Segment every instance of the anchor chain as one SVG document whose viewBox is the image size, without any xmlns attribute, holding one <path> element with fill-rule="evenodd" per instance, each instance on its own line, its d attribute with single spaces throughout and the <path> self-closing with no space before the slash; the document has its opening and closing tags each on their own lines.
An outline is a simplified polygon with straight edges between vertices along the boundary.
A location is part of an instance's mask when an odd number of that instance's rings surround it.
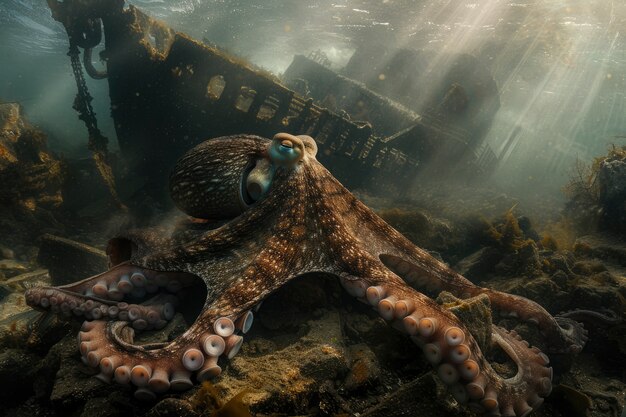
<svg viewBox="0 0 626 417">
<path fill-rule="evenodd" d="M 71 61 L 71 65 L 78 91 L 74 101 L 73 107 L 79 114 L 79 119 L 84 122 L 88 130 L 90 138 L 89 149 L 94 150 L 107 151 L 108 139 L 102 135 L 97 125 L 97 119 L 91 103 L 93 99 L 89 92 L 82 70 L 82 66 L 79 57 L 80 53 L 78 47 L 72 43 L 69 50 L 68 55 Z"/>
<path fill-rule="evenodd" d="M 87 52 L 85 65 L 89 74 L 93 72 L 99 75 L 96 70 L 91 71 L 89 66 L 91 49 L 99 45 L 102 39 L 102 22 L 100 18 L 90 16 L 85 3 L 80 1 L 64 0 L 46 0 L 52 12 L 52 17 L 63 25 L 68 36 L 70 45 L 68 55 L 71 61 L 71 65 L 78 91 L 72 107 L 78 112 L 79 117 L 86 125 L 89 135 L 88 147 L 92 152 L 97 169 L 106 186 L 113 201 L 119 209 L 127 209 L 121 201 L 117 192 L 113 173 L 108 160 L 108 140 L 100 131 L 97 125 L 96 115 L 91 104 L 93 99 L 88 90 L 79 56 L 80 55 L 79 46 Z M 105 78 L 97 76 L 93 78 Z"/>
<path fill-rule="evenodd" d="M 79 114 L 78 118 L 84 122 L 89 134 L 88 148 L 92 151 L 96 166 L 113 200 L 118 207 L 124 209 L 125 207 L 121 201 L 116 190 L 114 176 L 111 168 L 108 162 L 108 139 L 102 134 L 97 125 L 96 115 L 91 104 L 93 99 L 89 92 L 82 69 L 80 58 L 80 52 L 77 45 L 73 41 L 70 35 L 70 46 L 68 54 L 71 61 L 71 65 L 78 91 L 74 101 L 73 107 Z"/>
</svg>

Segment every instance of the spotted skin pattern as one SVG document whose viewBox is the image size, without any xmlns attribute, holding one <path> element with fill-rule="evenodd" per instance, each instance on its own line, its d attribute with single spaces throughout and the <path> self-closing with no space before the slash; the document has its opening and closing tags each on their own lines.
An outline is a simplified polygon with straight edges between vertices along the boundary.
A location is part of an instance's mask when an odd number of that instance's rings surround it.
<svg viewBox="0 0 626 417">
<path fill-rule="evenodd" d="M 546 310 L 528 299 L 476 286 L 406 239 L 351 194 L 316 159 L 317 146 L 312 138 L 281 133 L 272 140 L 245 135 L 214 139 L 198 145 L 179 161 L 171 177 L 170 191 L 175 204 L 187 214 L 219 226 L 169 237 L 150 231 L 131 231 L 112 240 L 109 249 L 113 268 L 100 275 L 65 287 L 31 289 L 25 294 L 29 305 L 87 319 L 78 337 L 81 354 L 87 364 L 100 369 L 99 379 L 137 386 L 136 397 L 149 400 L 166 391 L 190 389 L 194 379 L 200 381 L 221 373 L 220 361 L 234 357 L 242 343 L 242 336 L 251 326 L 254 306 L 294 278 L 303 274 L 319 272 L 337 276 L 348 293 L 377 310 L 394 328 L 404 331 L 420 347 L 454 397 L 474 411 L 507 416 L 525 416 L 540 405 L 551 390 L 552 370 L 547 356 L 512 332 L 494 325 L 491 338 L 517 364 L 517 375 L 506 379 L 495 372 L 467 328 L 453 314 L 417 289 L 448 291 L 463 299 L 486 293 L 496 311 L 538 324 L 552 352 L 578 352 L 585 344 L 576 321 L 563 328 Z M 144 346 L 133 344 L 134 330 L 163 327 L 173 316 L 177 291 L 190 285 L 193 276 L 202 278 L 208 291 L 202 312 L 188 330 L 169 344 Z M 246 194 L 246 188 L 265 191 L 256 201 Z"/>
</svg>

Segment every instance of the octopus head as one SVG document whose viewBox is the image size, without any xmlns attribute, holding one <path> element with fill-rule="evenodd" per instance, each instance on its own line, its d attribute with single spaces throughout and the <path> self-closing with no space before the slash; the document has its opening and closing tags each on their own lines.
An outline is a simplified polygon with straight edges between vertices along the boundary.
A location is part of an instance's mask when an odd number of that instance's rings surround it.
<svg viewBox="0 0 626 417">
<path fill-rule="evenodd" d="M 303 135 L 296 136 L 286 133 L 277 133 L 272 140 L 250 135 L 240 135 L 218 138 L 204 142 L 192 149 L 179 160 L 170 177 L 170 193 L 176 206 L 192 217 L 215 220 L 232 218 L 238 216 L 264 197 L 272 187 L 278 170 L 288 171 L 301 169 L 302 165 L 314 159 L 317 152 L 317 145 L 311 137 Z"/>
<path fill-rule="evenodd" d="M 273 139 L 269 151 L 269 156 L 273 164 L 293 169 L 310 158 L 315 158 L 317 151 L 317 146 L 315 142 L 311 137 L 304 135 L 295 136 L 287 133 L 277 133 Z"/>
</svg>

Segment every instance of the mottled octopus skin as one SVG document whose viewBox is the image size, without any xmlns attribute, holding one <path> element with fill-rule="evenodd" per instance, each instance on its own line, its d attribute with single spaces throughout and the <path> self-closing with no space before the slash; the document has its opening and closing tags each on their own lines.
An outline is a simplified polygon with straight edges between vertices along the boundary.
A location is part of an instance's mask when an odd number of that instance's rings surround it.
<svg viewBox="0 0 626 417">
<path fill-rule="evenodd" d="M 298 275 L 316 272 L 335 274 L 349 293 L 376 309 L 393 327 L 405 331 L 422 350 L 456 399 L 478 412 L 508 416 L 527 416 L 550 393 L 552 373 L 547 356 L 515 334 L 494 325 L 493 339 L 519 367 L 516 376 L 506 379 L 494 371 L 467 328 L 450 312 L 414 288 L 446 290 L 463 299 L 485 293 L 496 310 L 538 324 L 552 352 L 578 352 L 585 342 L 573 320 L 566 332 L 544 308 L 525 298 L 478 287 L 403 237 L 344 188 L 315 158 L 317 147 L 310 137 L 279 134 L 273 140 L 243 135 L 210 140 L 189 151 L 172 173 L 171 193 L 177 205 L 193 216 L 218 217 L 220 204 L 227 207 L 229 221 L 214 229 L 168 237 L 147 231 L 130 232 L 114 239 L 110 253 L 114 267 L 101 275 L 61 288 L 33 288 L 25 294 L 29 305 L 87 318 L 78 337 L 84 362 L 101 370 L 101 380 L 137 385 L 136 397 L 148 399 L 168 390 L 180 390 L 192 387 L 192 378 L 202 380 L 220 373 L 219 356 L 233 357 L 241 344 L 241 333 L 249 328 L 252 318 L 251 308 Z M 129 274 L 149 292 L 172 293 L 187 285 L 192 274 L 203 279 L 209 291 L 200 316 L 183 335 L 166 345 L 144 347 L 133 344 L 133 332 L 128 322 L 136 329 L 162 326 L 171 316 L 171 309 L 149 314 L 119 300 L 118 288 L 138 290 L 127 284 Z M 273 168 L 270 191 L 238 213 L 233 194 L 245 165 L 263 160 Z M 299 159 L 278 164 L 270 148 L 285 142 Z M 129 242 L 133 245 L 124 252 L 116 242 Z M 158 310 L 164 303 L 158 299 L 152 301 L 152 308 Z"/>
</svg>

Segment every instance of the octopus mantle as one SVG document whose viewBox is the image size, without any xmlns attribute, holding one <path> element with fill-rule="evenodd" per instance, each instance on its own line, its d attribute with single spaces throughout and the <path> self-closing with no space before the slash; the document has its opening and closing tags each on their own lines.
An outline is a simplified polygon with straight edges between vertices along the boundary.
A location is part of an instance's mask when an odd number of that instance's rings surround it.
<svg viewBox="0 0 626 417">
<path fill-rule="evenodd" d="M 133 231 L 110 240 L 108 252 L 112 267 L 102 274 L 62 287 L 29 289 L 25 297 L 30 306 L 86 319 L 78 338 L 83 362 L 100 370 L 99 380 L 136 385 L 135 397 L 149 400 L 168 390 L 183 390 L 193 387 L 192 377 L 199 382 L 221 373 L 220 360 L 234 357 L 253 321 L 253 307 L 296 276 L 316 271 L 337 276 L 348 293 L 371 306 L 395 328 L 409 335 L 432 365 L 455 399 L 475 411 L 507 416 L 525 416 L 538 407 L 551 390 L 552 369 L 547 356 L 514 333 L 493 325 L 492 338 L 517 365 L 517 375 L 506 379 L 493 369 L 468 329 L 452 313 L 416 289 L 445 290 L 463 299 L 486 293 L 494 309 L 538 326 L 551 352 L 578 353 L 586 342 L 581 326 L 571 319 L 556 319 L 534 301 L 477 286 L 407 240 L 352 195 L 316 159 L 317 146 L 312 138 L 281 133 L 270 139 L 242 135 L 211 140 L 198 145 L 180 160 L 171 175 L 170 192 L 176 205 L 193 218 L 204 219 L 214 227 L 197 228 L 168 237 L 148 231 Z M 170 343 L 146 346 L 133 344 L 134 331 L 162 327 L 173 317 L 178 293 L 199 276 L 207 286 L 207 295 L 202 311 L 187 331 Z"/>
</svg>

